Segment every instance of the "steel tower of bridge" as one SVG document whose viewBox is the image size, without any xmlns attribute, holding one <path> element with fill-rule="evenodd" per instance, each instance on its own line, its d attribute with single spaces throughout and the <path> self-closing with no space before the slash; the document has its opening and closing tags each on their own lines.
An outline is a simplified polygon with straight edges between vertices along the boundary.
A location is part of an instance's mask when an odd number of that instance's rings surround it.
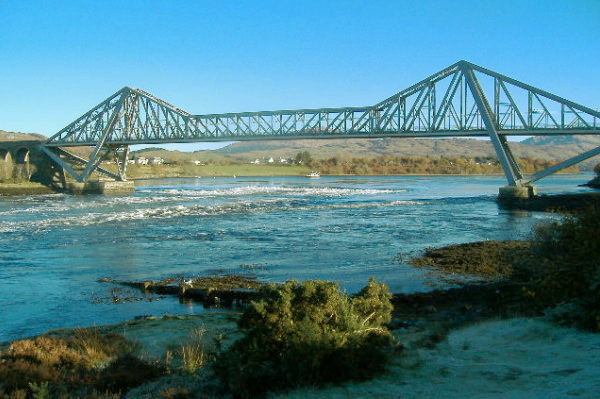
<svg viewBox="0 0 600 399">
<path fill-rule="evenodd" d="M 528 177 L 523 175 L 507 141 L 507 136 L 592 135 L 600 134 L 600 112 L 466 61 L 460 61 L 372 106 L 193 115 L 142 90 L 129 87 L 123 88 L 61 130 L 42 144 L 42 150 L 60 166 L 79 182 L 86 182 L 94 171 L 124 181 L 130 144 L 145 144 L 255 140 L 407 137 L 489 137 L 504 171 L 509 186 L 526 186 L 542 178 L 600 153 L 600 147 L 588 151 Z M 64 149 L 72 146 L 91 146 L 93 150 L 88 159 L 81 158 Z M 117 161 L 117 175 L 100 167 L 100 162 L 112 154 Z"/>
</svg>

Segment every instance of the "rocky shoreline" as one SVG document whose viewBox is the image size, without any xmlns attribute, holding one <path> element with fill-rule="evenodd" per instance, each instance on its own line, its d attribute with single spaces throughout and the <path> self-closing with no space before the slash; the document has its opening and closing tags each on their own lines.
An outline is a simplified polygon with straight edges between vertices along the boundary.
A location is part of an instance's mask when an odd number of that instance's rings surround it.
<svg viewBox="0 0 600 399">
<path fill-rule="evenodd" d="M 546 325 L 541 320 L 530 326 L 522 317 L 539 319 L 540 313 L 523 304 L 523 285 L 502 278 L 505 271 L 499 268 L 495 273 L 495 260 L 501 259 L 503 250 L 522 247 L 519 242 L 504 242 L 469 243 L 437 249 L 445 255 L 431 256 L 435 252 L 428 251 L 420 262 L 425 263 L 425 259 L 438 259 L 437 263 L 427 266 L 453 274 L 463 267 L 455 265 L 461 254 L 472 252 L 471 259 L 481 258 L 484 254 L 497 253 L 497 257 L 488 262 L 491 266 L 487 269 L 480 265 L 475 269 L 482 269 L 487 281 L 462 285 L 456 288 L 435 290 L 431 292 L 393 295 L 393 317 L 389 327 L 399 347 L 392 355 L 392 361 L 387 373 L 364 383 L 352 382 L 342 385 L 344 393 L 339 393 L 339 387 L 326 387 L 322 389 L 294 390 L 288 395 L 299 398 L 319 398 L 332 389 L 338 398 L 362 397 L 367 398 L 381 397 L 374 390 L 374 384 L 379 384 L 380 389 L 394 389 L 408 397 L 418 398 L 427 381 L 417 384 L 421 375 L 440 371 L 422 362 L 444 362 L 447 355 L 439 352 L 462 331 L 482 326 L 484 330 L 474 334 L 487 334 L 486 323 L 495 323 L 495 329 L 506 328 L 515 322 L 537 331 Z M 154 364 L 162 364 L 169 353 L 176 353 L 178 346 L 188 342 L 192 331 L 203 331 L 202 346 L 207 351 L 217 342 L 220 347 L 227 347 L 240 336 L 237 323 L 241 313 L 228 308 L 222 312 L 187 316 L 142 317 L 138 319 L 112 325 L 94 327 L 86 329 L 102 336 L 120 335 L 137 346 L 139 356 Z M 132 399 L 167 397 L 170 392 L 178 393 L 180 398 L 230 398 L 220 393 L 209 368 L 200 368 L 192 373 L 170 373 L 132 388 L 122 397 Z M 182 291 L 173 289 L 181 282 L 173 280 L 157 282 L 122 282 L 102 280 L 107 283 L 120 284 L 159 294 L 182 296 Z M 226 279 L 212 277 L 200 279 L 205 288 L 189 288 L 211 292 L 234 292 L 245 278 L 230 277 Z M 55 337 L 70 337 L 76 329 L 54 330 L 42 336 Z M 229 303 L 209 301 L 209 304 L 227 307 Z M 591 335 L 586 335 L 582 345 L 588 345 Z M 461 351 L 466 354 L 470 350 L 465 342 Z M 412 379 L 406 380 L 407 373 L 418 373 Z M 442 378 L 449 385 L 443 373 L 434 379 Z M 274 393 L 271 398 L 288 396 Z M 398 375 L 392 383 L 389 379 L 391 375 Z M 205 301 L 201 297 L 187 299 Z M 181 285 L 190 285 L 188 281 L 182 281 Z M 486 361 L 480 357 L 479 364 Z M 244 288 L 253 292 L 255 288 Z M 214 290 L 207 286 L 219 287 Z M 496 345 L 504 344 L 496 340 Z M 567 376 L 558 377 L 566 380 Z"/>
<path fill-rule="evenodd" d="M 593 398 L 600 386 L 591 376 L 600 373 L 599 337 L 598 311 L 594 280 L 600 248 L 596 239 L 600 210 L 591 208 L 586 212 L 569 216 L 534 231 L 535 241 L 492 241 L 474 242 L 429 249 L 410 261 L 414 267 L 426 268 L 459 285 L 455 288 L 408 294 L 397 293 L 391 297 L 392 319 L 384 325 L 395 339 L 389 349 L 389 366 L 385 372 L 368 381 L 351 381 L 336 385 L 269 393 L 269 398 L 286 397 L 376 398 L 383 397 L 473 397 L 485 393 L 486 397 L 510 397 L 525 392 L 530 396 L 544 396 L 560 387 L 560 395 Z M 177 295 L 182 301 L 197 300 L 207 305 L 227 308 L 225 312 L 186 316 L 144 317 L 117 325 L 54 331 L 33 338 L 0 345 L 0 398 L 13 399 L 3 390 L 2 381 L 13 381 L 23 395 L 41 393 L 48 385 L 24 385 L 24 381 L 39 377 L 38 373 L 63 373 L 79 389 L 91 389 L 89 380 L 102 389 L 110 388 L 112 393 L 95 395 L 96 399 L 129 398 L 231 398 L 221 392 L 211 368 L 205 365 L 244 334 L 237 323 L 242 314 L 230 309 L 253 298 L 264 284 L 252 277 L 232 275 L 191 278 L 179 277 L 157 281 L 119 281 L 104 279 L 99 282 L 121 285 L 160 295 Z M 99 361 L 105 366 L 88 370 L 78 378 L 70 369 Z M 45 359 L 56 359 L 57 365 L 44 369 L 35 361 L 40 355 Z M 572 286 L 578 286 L 579 290 L 567 293 Z M 121 348 L 128 348 L 126 356 L 121 355 Z M 122 299 L 114 295 L 112 301 L 117 302 Z M 70 361 L 61 363 L 66 355 Z M 566 275 L 563 266 L 570 267 Z"/>
<path fill-rule="evenodd" d="M 452 319 L 454 324 L 482 319 L 491 315 L 508 314 L 517 310 L 522 314 L 523 308 L 517 304 L 522 298 L 520 292 L 523 284 L 510 281 L 513 259 L 526 257 L 531 244 L 527 241 L 489 241 L 473 242 L 426 249 L 421 256 L 413 258 L 409 262 L 413 267 L 424 268 L 435 274 L 440 280 L 461 286 L 454 288 L 439 289 L 429 292 L 405 294 L 401 293 L 392 294 L 396 317 L 404 322 L 392 321 L 393 325 L 405 324 L 406 318 L 427 323 L 443 318 Z M 206 276 L 194 278 L 170 278 L 160 281 L 119 281 L 102 278 L 99 282 L 125 286 L 137 289 L 142 293 L 151 293 L 177 297 L 182 301 L 196 301 L 202 303 L 207 307 L 217 307 L 225 309 L 236 309 L 256 298 L 258 288 L 266 284 L 253 277 L 235 274 L 220 276 Z"/>
<path fill-rule="evenodd" d="M 597 206 L 600 202 L 600 192 L 585 192 L 581 193 L 557 194 L 539 195 L 526 199 L 498 199 L 498 206 L 504 209 L 521 210 L 543 212 L 571 212 L 583 210 L 592 206 Z"/>
</svg>

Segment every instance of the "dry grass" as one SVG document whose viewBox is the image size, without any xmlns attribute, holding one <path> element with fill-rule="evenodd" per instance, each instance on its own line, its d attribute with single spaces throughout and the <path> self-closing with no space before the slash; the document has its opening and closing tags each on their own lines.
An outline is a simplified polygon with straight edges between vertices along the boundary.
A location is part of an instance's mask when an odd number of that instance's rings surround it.
<svg viewBox="0 0 600 399">
<path fill-rule="evenodd" d="M 41 336 L 31 339 L 13 341 L 6 350 L 0 352 L 0 399 L 21 397 L 24 393 L 28 397 L 54 397 L 60 392 L 60 397 L 69 398 L 69 392 L 78 392 L 77 396 L 87 397 L 108 398 L 113 397 L 115 393 L 123 392 L 131 387 L 161 375 L 163 369 L 136 358 L 132 354 L 134 346 L 119 335 L 115 334 L 102 335 L 97 329 L 78 329 L 64 336 Z M 122 377 L 122 374 L 135 374 L 135 379 Z M 129 372 L 135 369 L 135 373 Z"/>
<path fill-rule="evenodd" d="M 193 374 L 205 365 L 208 359 L 208 356 L 206 352 L 204 339 L 206 330 L 202 329 L 194 329 L 191 334 L 188 342 L 179 348 L 178 353 L 181 359 L 181 363 L 180 370 L 189 374 Z"/>
<path fill-rule="evenodd" d="M 215 276 L 199 277 L 192 280 L 190 287 L 202 289 L 207 289 L 224 290 L 237 288 L 256 289 L 265 284 L 258 281 L 255 277 L 251 277 L 239 275 L 227 275 L 225 276 Z"/>
<path fill-rule="evenodd" d="M 193 395 L 187 388 L 179 386 L 174 387 L 168 387 L 161 389 L 158 393 L 158 397 L 164 399 L 177 399 L 192 398 Z"/>
</svg>

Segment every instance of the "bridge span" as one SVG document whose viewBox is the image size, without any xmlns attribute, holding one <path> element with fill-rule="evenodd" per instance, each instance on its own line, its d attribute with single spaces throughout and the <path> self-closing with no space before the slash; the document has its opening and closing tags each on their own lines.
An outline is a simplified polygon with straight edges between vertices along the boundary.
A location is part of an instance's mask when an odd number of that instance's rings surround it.
<svg viewBox="0 0 600 399">
<path fill-rule="evenodd" d="M 600 147 L 590 150 L 531 176 L 523 175 L 507 141 L 507 136 L 600 135 L 600 112 L 466 61 L 460 61 L 372 106 L 193 115 L 140 89 L 124 87 L 64 128 L 41 145 L 41 150 L 78 182 L 86 182 L 94 172 L 125 181 L 129 145 L 140 144 L 261 140 L 406 137 L 489 137 L 505 173 L 509 188 L 516 192 L 531 192 L 531 183 L 600 153 Z M 87 160 L 68 151 L 69 146 L 90 146 L 93 150 Z M 117 174 L 102 168 L 100 164 L 108 155 L 117 160 Z"/>
</svg>

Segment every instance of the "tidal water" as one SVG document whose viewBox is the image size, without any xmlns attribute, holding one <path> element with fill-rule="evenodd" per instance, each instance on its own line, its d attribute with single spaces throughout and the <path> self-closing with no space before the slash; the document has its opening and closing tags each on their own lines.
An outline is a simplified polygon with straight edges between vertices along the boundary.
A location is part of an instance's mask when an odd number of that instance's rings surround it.
<svg viewBox="0 0 600 399">
<path fill-rule="evenodd" d="M 125 280 L 161 279 L 166 277 L 232 273 L 253 275 L 267 281 L 322 279 L 337 281 L 348 292 L 356 292 L 373 276 L 389 285 L 392 292 L 411 292 L 429 290 L 435 277 L 406 265 L 406 259 L 427 247 L 481 240 L 526 239 L 533 225 L 555 216 L 534 212 L 512 212 L 499 209 L 495 201 L 498 187 L 505 184 L 502 177 L 424 177 L 404 176 L 362 177 L 279 177 L 168 179 L 139 181 L 134 194 L 127 196 L 89 196 L 53 195 L 0 198 L 0 342 L 63 327 L 86 326 L 119 322 L 142 315 L 189 314 L 207 311 L 199 303 L 180 304 L 176 298 L 143 297 L 137 292 L 128 293 L 113 285 L 96 281 L 102 278 Z M 589 175 L 552 176 L 538 183 L 539 191 L 548 193 L 588 191 L 576 186 L 590 179 Z M 125 300 L 126 295 L 138 296 L 138 300 Z M 114 304 L 113 294 L 123 299 Z"/>
</svg>

